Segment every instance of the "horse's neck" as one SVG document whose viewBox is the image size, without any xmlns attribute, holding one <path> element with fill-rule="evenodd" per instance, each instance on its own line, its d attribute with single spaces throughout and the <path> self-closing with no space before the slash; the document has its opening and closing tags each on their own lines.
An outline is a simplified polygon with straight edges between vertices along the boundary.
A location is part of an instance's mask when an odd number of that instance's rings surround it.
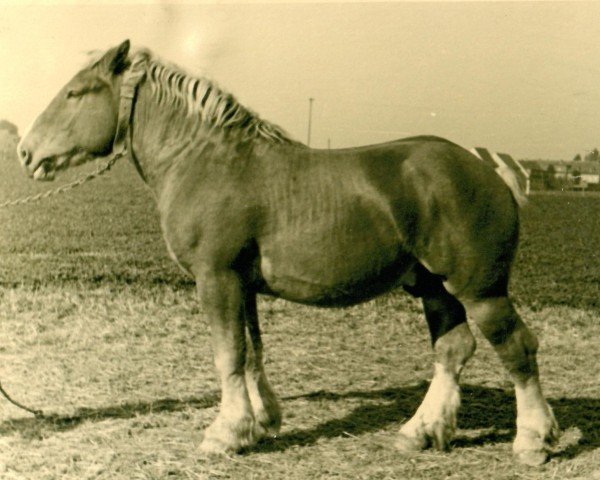
<svg viewBox="0 0 600 480">
<path fill-rule="evenodd" d="M 175 102 L 169 103 L 163 99 L 160 104 L 147 81 L 139 86 L 133 114 L 131 147 L 133 159 L 140 174 L 159 199 L 167 181 L 175 176 L 181 179 L 181 172 L 186 172 L 190 166 L 190 162 L 194 162 L 194 172 L 204 178 L 210 178 L 211 168 L 221 173 L 229 169 L 238 171 L 243 168 L 242 163 L 255 160 L 257 156 L 264 157 L 275 152 L 280 156 L 285 156 L 290 148 L 308 149 L 307 147 L 287 139 L 279 127 L 259 125 L 254 137 L 249 137 L 243 128 L 232 127 L 227 130 L 208 121 L 201 120 L 200 112 L 188 113 L 188 109 Z"/>
<path fill-rule="evenodd" d="M 185 110 L 174 105 L 159 104 L 148 84 L 144 83 L 139 87 L 133 116 L 131 140 L 131 147 L 133 159 L 140 174 L 156 195 L 160 195 L 161 185 L 167 173 L 176 164 L 187 161 L 191 161 L 195 154 L 204 150 L 205 145 L 214 140 L 215 134 L 198 120 L 186 115 Z"/>
</svg>

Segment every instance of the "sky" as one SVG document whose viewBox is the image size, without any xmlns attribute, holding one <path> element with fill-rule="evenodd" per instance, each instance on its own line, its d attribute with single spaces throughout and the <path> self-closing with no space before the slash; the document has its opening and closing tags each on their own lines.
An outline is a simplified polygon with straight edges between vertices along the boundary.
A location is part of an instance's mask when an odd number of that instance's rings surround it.
<svg viewBox="0 0 600 480">
<path fill-rule="evenodd" d="M 58 91 L 85 62 L 87 51 L 113 47 L 128 37 L 135 46 L 146 46 L 164 59 L 179 64 L 192 74 L 207 76 L 262 117 L 281 126 L 296 139 L 307 142 L 309 99 L 313 97 L 311 146 L 321 148 L 355 146 L 423 134 L 439 135 L 467 147 L 481 146 L 521 158 L 571 159 L 600 145 L 600 2 L 523 2 L 253 3 L 126 2 L 68 1 L 23 2 L 0 0 L 0 117 L 13 121 L 22 133 Z"/>
</svg>

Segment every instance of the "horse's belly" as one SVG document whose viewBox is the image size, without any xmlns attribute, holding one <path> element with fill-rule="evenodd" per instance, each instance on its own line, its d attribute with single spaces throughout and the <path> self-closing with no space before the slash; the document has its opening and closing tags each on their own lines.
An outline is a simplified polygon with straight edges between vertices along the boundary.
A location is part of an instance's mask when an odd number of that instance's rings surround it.
<svg viewBox="0 0 600 480">
<path fill-rule="evenodd" d="M 298 302 L 325 306 L 346 305 L 356 303 L 373 297 L 401 283 L 403 275 L 407 273 L 415 263 L 413 257 L 402 249 L 397 237 L 390 230 L 389 235 L 381 235 L 370 229 L 357 231 L 328 232 L 321 237 L 317 232 L 307 232 L 282 239 L 261 249 L 261 258 L 260 263 L 261 275 L 269 291 L 277 296 Z"/>
</svg>

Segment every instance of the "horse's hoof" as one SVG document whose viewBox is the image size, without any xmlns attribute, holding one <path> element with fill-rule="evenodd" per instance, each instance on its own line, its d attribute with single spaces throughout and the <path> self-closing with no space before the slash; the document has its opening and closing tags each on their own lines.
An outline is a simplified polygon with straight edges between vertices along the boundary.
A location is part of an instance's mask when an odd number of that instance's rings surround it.
<svg viewBox="0 0 600 480">
<path fill-rule="evenodd" d="M 416 438 L 407 436 L 406 434 L 399 433 L 395 442 L 395 448 L 399 451 L 405 453 L 414 453 L 419 452 L 423 450 L 427 447 L 427 442 L 423 439 Z"/>
<path fill-rule="evenodd" d="M 561 434 L 561 431 L 556 421 L 556 420 L 553 419 L 553 423 L 549 433 L 548 434 L 546 439 L 548 444 L 551 446 L 555 446 L 558 442 L 560 438 Z"/>
<path fill-rule="evenodd" d="M 254 429 L 254 438 L 258 440 L 266 438 L 276 438 L 280 428 L 275 428 L 263 425 L 257 423 Z"/>
<path fill-rule="evenodd" d="M 200 452 L 206 455 L 224 455 L 230 453 L 235 453 L 235 449 L 231 446 L 215 438 L 208 438 L 205 436 L 201 443 L 199 447 Z"/>
<path fill-rule="evenodd" d="M 204 432 L 204 437 L 199 447 L 200 452 L 207 454 L 224 454 L 237 452 L 255 443 L 256 439 L 254 432 L 256 425 L 253 418 L 249 417 L 245 417 L 236 422 L 229 422 L 224 420 L 219 416 Z"/>
<path fill-rule="evenodd" d="M 257 416 L 257 419 L 255 429 L 255 435 L 259 438 L 275 438 L 279 432 L 281 428 L 282 419 L 281 415 L 270 418 L 262 418 L 261 416 Z"/>
<path fill-rule="evenodd" d="M 546 462 L 548 458 L 547 452 L 543 450 L 528 450 L 514 453 L 519 463 L 529 466 L 534 467 L 540 466 Z"/>
</svg>

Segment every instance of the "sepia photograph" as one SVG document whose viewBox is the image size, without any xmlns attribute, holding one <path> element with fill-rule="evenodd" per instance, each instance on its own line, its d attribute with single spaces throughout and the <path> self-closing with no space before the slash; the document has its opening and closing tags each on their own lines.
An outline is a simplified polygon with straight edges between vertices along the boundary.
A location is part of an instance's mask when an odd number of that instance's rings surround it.
<svg viewBox="0 0 600 480">
<path fill-rule="evenodd" d="M 0 0 L 0 480 L 327 479 L 403 480 L 482 479 L 600 479 L 600 371 L 596 344 L 600 331 L 600 3 L 579 1 L 404 1 Z"/>
</svg>

